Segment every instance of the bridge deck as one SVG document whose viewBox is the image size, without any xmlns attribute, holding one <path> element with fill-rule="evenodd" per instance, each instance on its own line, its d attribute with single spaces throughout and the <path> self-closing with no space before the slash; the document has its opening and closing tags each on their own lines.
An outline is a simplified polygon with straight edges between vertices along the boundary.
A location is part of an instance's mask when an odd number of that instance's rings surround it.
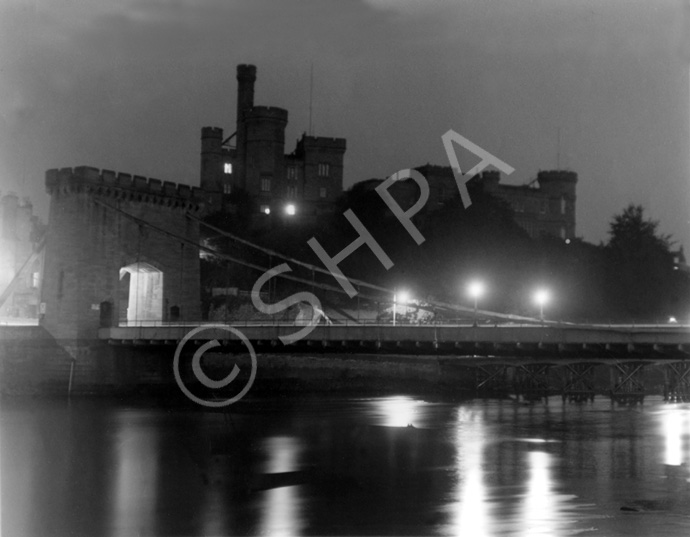
<svg viewBox="0 0 690 537">
<path fill-rule="evenodd" d="M 582 325 L 548 323 L 544 325 L 513 325 L 509 324 L 485 326 L 455 325 L 409 325 L 373 324 L 319 325 L 300 341 L 285 348 L 293 350 L 299 347 L 330 349 L 347 348 L 349 352 L 367 352 L 373 349 L 421 354 L 520 355 L 565 355 L 610 357 L 669 358 L 690 357 L 690 327 L 682 325 Z M 197 324 L 101 328 L 98 337 L 114 344 L 155 344 L 173 345 L 183 340 L 192 329 L 201 326 L 209 326 L 194 335 L 192 341 L 199 343 L 215 339 L 225 343 L 239 342 L 238 338 L 229 332 L 209 325 Z M 249 340 L 258 345 L 270 345 L 278 351 L 278 347 L 285 347 L 278 338 L 292 335 L 303 327 L 292 324 L 251 324 L 233 323 L 232 326 L 242 332 Z"/>
</svg>

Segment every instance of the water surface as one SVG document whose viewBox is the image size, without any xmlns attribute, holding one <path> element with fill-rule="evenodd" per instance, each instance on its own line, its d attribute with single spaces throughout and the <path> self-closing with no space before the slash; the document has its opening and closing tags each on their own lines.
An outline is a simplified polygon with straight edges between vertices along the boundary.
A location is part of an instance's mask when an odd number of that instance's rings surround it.
<svg viewBox="0 0 690 537">
<path fill-rule="evenodd" d="M 248 399 L 220 414 L 201 407 L 168 408 L 148 402 L 129 405 L 113 400 L 3 400 L 0 412 L 0 473 L 3 536 L 296 535 L 575 535 L 690 535 L 690 475 L 686 470 L 690 452 L 690 405 L 666 404 L 654 398 L 634 408 L 612 406 L 605 398 L 583 406 L 551 399 L 548 404 L 523 405 L 510 401 L 481 400 L 459 403 L 431 402 L 411 397 L 339 398 Z"/>
</svg>

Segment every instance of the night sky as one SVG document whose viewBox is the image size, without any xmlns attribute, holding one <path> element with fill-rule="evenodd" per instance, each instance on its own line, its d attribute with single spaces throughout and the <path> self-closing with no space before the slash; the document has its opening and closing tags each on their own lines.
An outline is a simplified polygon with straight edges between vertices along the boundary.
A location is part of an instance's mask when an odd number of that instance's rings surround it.
<svg viewBox="0 0 690 537">
<path fill-rule="evenodd" d="M 48 197 L 42 189 L 45 169 L 86 165 L 198 185 L 200 127 L 215 126 L 234 132 L 237 63 L 258 65 L 255 104 L 279 106 L 289 110 L 286 153 L 309 126 L 310 71 L 313 65 L 313 134 L 348 138 L 344 186 L 429 162 L 448 165 L 440 136 L 452 128 L 517 169 L 507 182 L 520 184 L 533 178 L 540 169 L 566 168 L 578 172 L 577 235 L 596 243 L 605 239 L 609 220 L 631 202 L 639 203 L 680 243 L 690 247 L 689 128 L 688 20 L 682 0 L 509 0 L 121 0 L 116 2 L 77 0 L 1 0 L 0 5 L 0 189 L 31 197 L 40 216 L 47 220 Z"/>
</svg>

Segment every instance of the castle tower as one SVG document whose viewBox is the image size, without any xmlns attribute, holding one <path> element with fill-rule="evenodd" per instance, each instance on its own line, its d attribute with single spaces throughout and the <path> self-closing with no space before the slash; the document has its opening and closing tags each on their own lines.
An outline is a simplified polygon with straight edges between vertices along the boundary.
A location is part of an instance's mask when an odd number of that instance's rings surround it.
<svg viewBox="0 0 690 537">
<path fill-rule="evenodd" d="M 246 164 L 247 160 L 246 147 L 246 124 L 245 119 L 247 114 L 251 112 L 254 106 L 254 86 L 256 79 L 256 67 L 253 65 L 242 64 L 237 66 L 237 76 L 238 86 L 237 101 L 236 124 L 236 158 L 235 163 L 238 180 L 238 185 L 242 188 L 246 189 Z"/>
<path fill-rule="evenodd" d="M 303 194 L 305 201 L 317 207 L 317 213 L 324 211 L 323 207 L 331 207 L 342 193 L 343 169 L 343 160 L 346 149 L 346 140 L 341 138 L 316 137 L 303 135 L 298 142 L 296 152 L 304 162 L 304 171 Z"/>
<path fill-rule="evenodd" d="M 285 136 L 288 114 L 286 110 L 274 107 L 254 106 L 250 112 L 245 113 L 244 121 L 245 133 L 245 164 L 244 172 L 245 188 L 249 194 L 259 199 L 269 199 L 283 196 L 285 188 L 284 154 Z"/>
<path fill-rule="evenodd" d="M 215 127 L 203 127 L 201 133 L 201 156 L 200 185 L 201 189 L 210 194 L 219 194 L 222 190 L 220 179 L 222 171 L 222 151 L 223 129 Z"/>
<path fill-rule="evenodd" d="M 343 169 L 343 157 L 346 147 L 346 140 L 339 138 L 313 137 L 304 135 L 291 155 L 285 155 L 285 131 L 288 119 L 288 111 L 282 108 L 254 105 L 254 94 L 257 69 L 254 65 L 242 64 L 237 66 L 237 121 L 235 134 L 228 138 L 235 140 L 235 146 L 223 145 L 223 129 L 212 127 L 203 127 L 201 137 L 201 188 L 205 194 L 206 209 L 211 212 L 226 209 L 236 201 L 229 197 L 237 189 L 244 190 L 259 210 L 255 216 L 263 222 L 270 222 L 265 216 L 279 214 L 307 216 L 331 211 L 342 191 Z"/>
<path fill-rule="evenodd" d="M 199 251 L 192 245 L 199 242 L 198 223 L 185 217 L 188 212 L 198 212 L 202 202 L 199 189 L 184 185 L 83 166 L 75 168 L 54 169 L 46 172 L 46 188 L 51 197 L 49 223 L 47 230 L 43 284 L 41 293 L 46 312 L 41 324 L 57 339 L 68 340 L 94 339 L 108 312 L 108 327 L 121 322 L 138 322 L 149 323 L 183 320 L 199 320 L 200 314 Z"/>
<path fill-rule="evenodd" d="M 576 186 L 578 179 L 576 172 L 561 170 L 552 170 L 550 171 L 538 171 L 537 178 L 540 191 L 544 198 L 544 202 L 548 208 L 547 212 L 550 228 L 550 234 L 564 238 L 574 238 L 576 232 L 575 227 L 576 217 L 575 213 L 576 201 Z"/>
</svg>

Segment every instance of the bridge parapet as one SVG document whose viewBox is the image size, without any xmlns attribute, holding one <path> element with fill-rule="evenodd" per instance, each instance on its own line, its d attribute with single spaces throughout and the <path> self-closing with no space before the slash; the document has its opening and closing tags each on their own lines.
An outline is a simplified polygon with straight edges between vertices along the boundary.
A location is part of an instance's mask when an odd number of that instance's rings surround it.
<svg viewBox="0 0 690 537">
<path fill-rule="evenodd" d="M 186 210 L 199 211 L 203 204 L 203 195 L 200 188 L 182 184 L 109 170 L 102 170 L 88 166 L 81 166 L 73 168 L 64 168 L 47 170 L 45 178 L 46 190 L 50 195 L 59 194 L 69 194 L 75 192 L 86 192 L 116 199 L 133 200 L 182 208 Z"/>
</svg>

